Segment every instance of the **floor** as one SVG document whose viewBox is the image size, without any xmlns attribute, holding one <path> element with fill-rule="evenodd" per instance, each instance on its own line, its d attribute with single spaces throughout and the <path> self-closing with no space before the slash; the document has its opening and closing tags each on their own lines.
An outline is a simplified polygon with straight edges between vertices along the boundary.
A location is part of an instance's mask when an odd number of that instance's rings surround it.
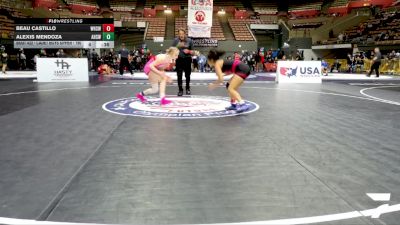
<svg viewBox="0 0 400 225">
<path fill-rule="evenodd" d="M 75 83 L 35 83 L 30 79 L 0 80 L 0 120 L 3 130 L 0 134 L 0 224 L 20 224 L 27 220 L 32 224 L 41 224 L 45 221 L 110 224 L 208 224 L 221 223 L 270 224 L 397 224 L 400 219 L 400 82 L 381 83 L 374 80 L 327 82 L 320 84 L 278 84 L 271 82 L 248 82 L 240 89 L 244 98 L 259 105 L 260 109 L 249 114 L 219 118 L 180 120 L 117 115 L 103 110 L 102 104 L 117 99 L 128 98 L 149 85 L 142 81 L 127 81 L 121 80 L 93 81 L 89 84 Z M 222 87 L 210 92 L 203 81 L 193 81 L 192 94 L 198 96 L 226 96 L 226 90 Z M 366 193 L 390 193 L 390 201 L 375 201 Z M 174 84 L 167 88 L 168 95 L 176 95 L 177 89 Z"/>
</svg>

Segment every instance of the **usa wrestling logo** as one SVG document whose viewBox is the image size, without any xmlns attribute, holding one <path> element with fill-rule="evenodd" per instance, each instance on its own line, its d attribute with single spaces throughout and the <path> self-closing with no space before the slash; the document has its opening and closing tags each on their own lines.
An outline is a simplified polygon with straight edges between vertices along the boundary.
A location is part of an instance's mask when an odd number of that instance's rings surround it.
<svg viewBox="0 0 400 225">
<path fill-rule="evenodd" d="M 192 96 L 190 97 L 169 97 L 168 99 L 172 101 L 172 103 L 164 106 L 159 105 L 159 98 L 147 97 L 147 103 L 142 103 L 138 98 L 129 98 L 114 100 L 103 104 L 103 110 L 120 115 L 143 117 L 162 118 L 183 119 L 214 118 L 234 116 L 251 113 L 258 110 L 259 106 L 255 103 L 250 101 L 245 102 L 250 108 L 246 111 L 239 113 L 233 110 L 225 110 L 226 107 L 230 106 L 230 100 L 224 97 L 206 96 Z"/>
<path fill-rule="evenodd" d="M 282 67 L 280 69 L 281 76 L 282 75 L 289 77 L 289 78 L 293 76 L 296 76 L 297 72 L 297 68 L 299 67 L 294 68 L 290 68 Z"/>
</svg>

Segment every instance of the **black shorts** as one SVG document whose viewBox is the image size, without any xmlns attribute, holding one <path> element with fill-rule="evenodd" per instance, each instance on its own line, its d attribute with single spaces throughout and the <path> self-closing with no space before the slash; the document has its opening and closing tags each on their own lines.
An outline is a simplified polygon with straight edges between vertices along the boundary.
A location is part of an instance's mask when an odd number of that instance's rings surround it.
<svg viewBox="0 0 400 225">
<path fill-rule="evenodd" d="M 242 78 L 243 79 L 245 79 L 250 75 L 251 71 L 250 67 L 246 64 L 242 62 L 238 65 L 237 64 L 236 70 L 234 74 Z"/>
</svg>

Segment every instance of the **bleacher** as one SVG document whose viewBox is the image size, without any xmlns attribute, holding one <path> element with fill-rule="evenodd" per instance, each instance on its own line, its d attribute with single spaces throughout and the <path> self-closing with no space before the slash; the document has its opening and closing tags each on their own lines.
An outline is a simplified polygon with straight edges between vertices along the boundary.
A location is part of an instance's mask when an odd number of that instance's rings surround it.
<svg viewBox="0 0 400 225">
<path fill-rule="evenodd" d="M 259 13 L 261 15 L 273 15 L 277 14 L 278 10 L 278 7 L 276 3 L 274 2 L 259 1 L 255 0 L 251 0 L 251 3 L 255 12 Z"/>
<path fill-rule="evenodd" d="M 289 12 L 301 11 L 314 10 L 321 10 L 322 2 L 323 1 L 318 1 L 320 2 L 308 3 L 304 3 L 289 5 L 288 13 Z"/>
<path fill-rule="evenodd" d="M 214 16 L 213 21 L 213 25 L 211 29 L 211 37 L 212 39 L 221 40 L 226 40 L 226 38 L 223 32 L 223 30 L 220 22 L 218 19 L 218 17 Z M 183 28 L 187 30 L 187 18 L 176 18 L 175 21 L 175 36 L 178 36 L 178 30 L 179 28 Z"/>
<path fill-rule="evenodd" d="M 323 25 L 323 23 L 321 22 L 308 22 L 304 23 L 293 23 L 291 28 L 294 29 L 315 29 Z"/>
<path fill-rule="evenodd" d="M 165 37 L 166 25 L 166 18 L 157 18 L 139 17 L 122 17 L 121 20 L 123 22 L 137 22 L 141 21 L 144 22 L 148 22 L 147 28 L 148 27 L 145 39 L 148 40 L 153 40 L 155 36 L 156 37 Z"/>
<path fill-rule="evenodd" d="M 152 20 L 148 20 L 149 24 L 146 36 L 146 40 L 153 40 L 154 37 L 165 37 L 166 29 L 166 18 L 148 18 Z"/>
<path fill-rule="evenodd" d="M 333 14 L 337 16 L 344 15 L 348 14 L 349 11 L 348 6 L 349 0 L 334 0 L 334 1 L 330 6 L 328 9 L 328 13 L 332 15 L 334 15 Z"/>
<path fill-rule="evenodd" d="M 213 3 L 214 11 L 217 11 L 222 9 L 227 12 L 233 12 L 237 9 L 241 10 L 245 10 L 244 6 L 243 5 L 240 1 L 234 1 L 236 2 L 221 0 L 214 0 Z"/>
<path fill-rule="evenodd" d="M 250 31 L 249 25 L 252 24 L 276 24 L 277 22 L 276 17 L 270 17 L 271 20 L 267 20 L 263 19 L 264 20 L 256 19 L 229 19 L 228 21 L 236 41 L 253 41 L 255 40 L 251 30 Z"/>
<path fill-rule="evenodd" d="M 137 4 L 137 0 L 110 0 L 110 8 L 112 11 L 119 12 L 129 12 L 135 9 Z"/>
<path fill-rule="evenodd" d="M 292 16 L 301 17 L 310 17 L 319 15 L 320 12 L 322 7 L 322 1 L 316 1 L 318 2 L 305 3 L 307 2 L 302 3 L 298 3 L 290 4 L 289 6 L 288 13 L 292 15 Z"/>
<path fill-rule="evenodd" d="M 188 1 L 184 0 L 146 0 L 145 7 L 146 8 L 152 8 L 150 7 L 158 5 L 161 6 L 177 6 L 175 5 L 187 7 L 188 5 Z"/>
<path fill-rule="evenodd" d="M 347 0 L 334 0 L 334 1 L 330 7 L 334 8 L 335 7 L 347 7 L 349 1 Z"/>
<path fill-rule="evenodd" d="M 146 0 L 144 7 L 147 8 L 153 8 L 153 7 L 157 8 L 162 9 L 163 6 L 167 6 L 169 7 L 174 6 L 178 8 L 182 6 L 185 7 L 189 6 L 188 5 L 188 1 L 184 0 L 162 0 L 158 1 L 154 0 Z"/>
<path fill-rule="evenodd" d="M 146 0 L 145 3 L 144 7 L 147 8 L 151 8 L 156 6 L 157 5 L 157 1 L 155 0 Z"/>
<path fill-rule="evenodd" d="M 358 43 L 370 44 L 381 45 L 393 45 L 400 44 L 400 12 L 392 13 L 384 13 L 382 18 L 377 18 L 373 17 L 358 26 L 353 27 L 345 31 L 348 36 L 347 42 Z M 380 36 L 382 34 L 387 34 L 392 37 L 383 40 Z"/>
<path fill-rule="evenodd" d="M 9 19 L 5 16 L 4 15 L 0 15 L 0 26 L 1 38 L 5 38 L 6 39 L 10 38 L 14 38 L 14 30 L 15 26 L 14 21 Z"/>
<path fill-rule="evenodd" d="M 10 39 L 14 38 L 15 32 L 15 24 L 13 19 L 16 18 L 26 18 L 27 16 L 19 10 L 25 6 L 25 1 L 21 0 L 15 0 L 11 1 L 1 1 L 0 4 L 0 8 L 7 11 L 10 16 L 11 14 L 10 18 L 5 15 L 0 15 L 0 34 L 1 34 L 0 38 L 9 39 Z"/>
<path fill-rule="evenodd" d="M 97 8 L 98 6 L 96 2 L 96 0 L 66 0 L 66 3 L 69 5 L 73 5 L 88 6 L 95 7 Z"/>
<path fill-rule="evenodd" d="M 260 20 L 242 19 L 229 19 L 229 21 L 228 21 L 233 33 L 235 40 L 240 41 L 254 41 L 254 38 L 251 31 L 247 25 L 247 24 L 254 23 L 255 23 Z"/>
<path fill-rule="evenodd" d="M 98 11 L 99 7 L 96 2 L 96 0 L 66 0 L 66 2 L 71 10 L 72 13 L 83 14 L 90 13 L 94 13 Z"/>
</svg>

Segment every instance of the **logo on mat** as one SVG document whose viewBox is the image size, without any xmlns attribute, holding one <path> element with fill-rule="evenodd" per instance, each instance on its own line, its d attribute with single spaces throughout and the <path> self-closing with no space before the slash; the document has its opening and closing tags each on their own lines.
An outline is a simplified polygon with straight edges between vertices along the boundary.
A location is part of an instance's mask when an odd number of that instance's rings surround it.
<svg viewBox="0 0 400 225">
<path fill-rule="evenodd" d="M 115 100 L 103 104 L 103 109 L 109 112 L 124 115 L 143 117 L 163 118 L 184 119 L 209 118 L 213 118 L 233 116 L 250 113 L 258 110 L 259 106 L 255 102 L 246 101 L 246 103 L 249 107 L 249 110 L 239 113 L 233 110 L 225 110 L 226 107 L 230 106 L 230 99 L 225 97 L 205 96 L 193 96 L 189 97 L 169 97 L 168 99 L 172 101 L 172 103 L 164 106 L 159 105 L 159 98 L 147 97 L 147 103 L 141 103 L 139 99 L 133 97 Z"/>
</svg>

